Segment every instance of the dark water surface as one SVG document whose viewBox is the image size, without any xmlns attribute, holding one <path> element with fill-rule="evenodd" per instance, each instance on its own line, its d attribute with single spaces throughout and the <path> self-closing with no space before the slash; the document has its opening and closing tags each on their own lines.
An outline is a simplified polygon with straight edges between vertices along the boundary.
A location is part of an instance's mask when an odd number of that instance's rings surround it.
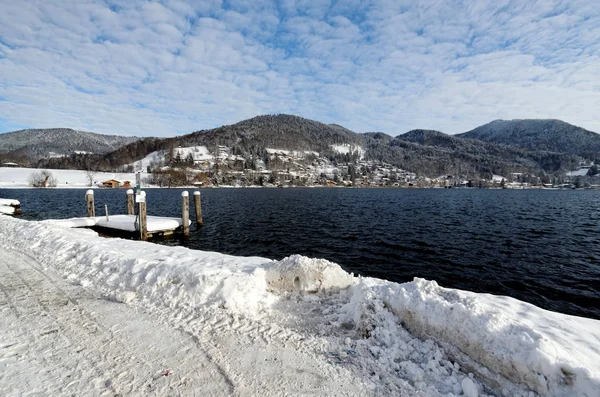
<svg viewBox="0 0 600 397">
<path fill-rule="evenodd" d="M 192 248 L 246 256 L 261 256 L 276 259 L 295 254 L 326 258 L 355 273 L 399 282 L 410 281 L 414 277 L 434 279 L 442 286 L 511 296 L 551 310 L 600 319 L 600 191 L 392 189 L 307 189 L 202 189 L 204 227 L 193 227 L 189 239 L 158 240 L 161 244 L 182 245 Z M 0 197 L 20 199 L 25 219 L 65 218 L 86 215 L 84 190 L 16 190 L 0 189 Z M 180 216 L 181 189 L 147 189 L 148 215 Z M 104 204 L 108 204 L 110 213 L 125 213 L 125 190 L 95 190 L 97 216 L 104 213 Z"/>
</svg>

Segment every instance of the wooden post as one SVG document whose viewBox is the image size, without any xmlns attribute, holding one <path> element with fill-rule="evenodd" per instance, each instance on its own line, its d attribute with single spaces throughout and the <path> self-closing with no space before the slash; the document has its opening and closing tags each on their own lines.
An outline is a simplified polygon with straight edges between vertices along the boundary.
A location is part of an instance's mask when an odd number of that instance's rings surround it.
<svg viewBox="0 0 600 397">
<path fill-rule="evenodd" d="M 85 198 L 86 197 L 88 217 L 95 217 L 94 195 L 94 194 L 93 190 L 87 190 L 86 194 Z"/>
<path fill-rule="evenodd" d="M 139 211 L 140 233 L 140 239 L 146 241 L 148 236 L 147 229 L 146 201 L 144 196 L 146 196 L 144 191 L 141 191 L 140 194 L 144 200 L 139 203 Z"/>
<path fill-rule="evenodd" d="M 132 189 L 128 189 L 126 193 L 127 197 L 127 214 L 130 215 L 134 215 L 134 192 Z"/>
<path fill-rule="evenodd" d="M 182 197 L 182 222 L 183 232 L 184 236 L 189 236 L 189 195 L 188 191 L 184 191 L 181 193 Z"/>
<path fill-rule="evenodd" d="M 105 211 L 106 221 L 108 222 L 109 220 L 108 207 L 106 203 L 105 206 Z"/>
<path fill-rule="evenodd" d="M 187 190 L 182 192 L 181 193 L 181 225 L 183 228 L 183 236 L 190 236 L 190 195 Z"/>
<path fill-rule="evenodd" d="M 201 196 L 199 191 L 194 191 L 193 195 L 194 195 L 195 210 L 196 222 L 199 226 L 203 224 L 202 212 L 201 207 Z"/>
</svg>

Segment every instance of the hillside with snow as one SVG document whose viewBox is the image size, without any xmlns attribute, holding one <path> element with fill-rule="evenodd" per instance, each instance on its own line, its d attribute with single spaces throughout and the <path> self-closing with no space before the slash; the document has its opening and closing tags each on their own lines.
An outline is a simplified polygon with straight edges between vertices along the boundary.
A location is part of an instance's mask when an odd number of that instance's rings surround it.
<svg viewBox="0 0 600 397">
<path fill-rule="evenodd" d="M 27 156 L 33 159 L 66 156 L 75 153 L 82 154 L 86 153 L 93 154 L 102 154 L 113 151 L 138 139 L 134 137 L 127 137 L 111 135 L 107 135 L 75 130 L 67 128 L 53 128 L 49 129 L 29 129 L 0 134 L 0 153 L 10 153 L 14 156 Z"/>
<path fill-rule="evenodd" d="M 497 143 L 524 148 L 530 150 L 537 150 L 570 153 L 595 159 L 600 151 L 600 134 L 573 125 L 560 120 L 542 119 L 520 119 L 515 120 L 496 120 L 456 136 L 460 138 L 474 139 L 486 142 Z"/>
<path fill-rule="evenodd" d="M 246 258 L 127 240 L 100 238 L 93 232 L 0 216 L 0 310 L 5 321 L 0 322 L 1 355 L 4 368 L 0 373 L 0 389 L 12 396 L 30 391 L 45 395 L 69 394 L 234 395 L 363 395 L 430 396 L 598 397 L 600 393 L 600 321 L 554 313 L 511 298 L 444 288 L 431 281 L 419 279 L 402 284 L 351 275 L 332 262 L 295 255 L 278 261 L 255 257 Z"/>
</svg>

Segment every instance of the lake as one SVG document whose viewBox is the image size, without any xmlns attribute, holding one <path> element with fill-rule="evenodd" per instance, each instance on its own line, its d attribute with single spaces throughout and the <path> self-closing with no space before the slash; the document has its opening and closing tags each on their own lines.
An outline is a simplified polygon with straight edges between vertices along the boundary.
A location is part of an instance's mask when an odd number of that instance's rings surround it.
<svg viewBox="0 0 600 397">
<path fill-rule="evenodd" d="M 192 248 L 245 256 L 260 256 L 277 259 L 293 254 L 324 258 L 336 262 L 348 271 L 398 282 L 410 281 L 414 277 L 434 279 L 442 286 L 510 296 L 554 311 L 600 319 L 600 191 L 489 190 L 467 189 L 379 189 L 306 188 L 270 189 L 248 188 L 244 189 L 202 189 L 204 225 L 200 227 L 193 225 L 190 237 L 155 241 L 161 244 L 186 246 Z M 22 190 L 0 189 L 0 197 L 20 199 L 25 219 L 65 218 L 86 215 L 85 190 Z M 147 189 L 148 215 L 180 216 L 181 189 Z M 108 205 L 110 213 L 125 213 L 125 190 L 95 189 L 96 215 L 104 215 L 104 204 Z"/>
</svg>

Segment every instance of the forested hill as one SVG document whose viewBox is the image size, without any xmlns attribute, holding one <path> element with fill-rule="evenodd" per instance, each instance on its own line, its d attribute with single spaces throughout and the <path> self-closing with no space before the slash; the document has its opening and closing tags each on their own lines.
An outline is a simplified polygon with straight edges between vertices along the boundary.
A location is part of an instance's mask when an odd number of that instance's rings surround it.
<svg viewBox="0 0 600 397">
<path fill-rule="evenodd" d="M 395 138 L 389 143 L 390 148 L 386 159 L 393 158 L 402 159 L 402 165 L 421 172 L 427 175 L 443 174 L 443 173 L 473 176 L 487 176 L 491 178 L 491 174 L 507 175 L 513 172 L 524 172 L 538 174 L 542 171 L 546 173 L 560 172 L 568 169 L 579 162 L 579 157 L 571 154 L 536 150 L 531 150 L 499 144 L 451 136 L 438 131 L 426 130 L 412 130 Z"/>
<path fill-rule="evenodd" d="M 11 153 L 15 156 L 26 156 L 31 159 L 38 159 L 51 156 L 68 155 L 79 152 L 80 153 L 103 154 L 114 150 L 122 146 L 137 140 L 139 138 L 109 135 L 105 135 L 81 131 L 65 128 L 54 128 L 50 129 L 28 129 L 0 134 L 0 152 Z"/>
<path fill-rule="evenodd" d="M 197 131 L 191 134 L 182 136 L 179 140 L 183 146 L 200 145 L 214 145 L 239 146 L 242 151 L 249 150 L 254 147 L 259 148 L 278 148 L 292 150 L 325 151 L 330 150 L 331 145 L 346 144 L 355 144 L 359 145 L 363 143 L 363 136 L 336 124 L 326 124 L 293 115 L 279 114 L 281 115 L 262 115 L 231 125 L 224 126 L 210 130 Z"/>
<path fill-rule="evenodd" d="M 482 141 L 520 147 L 532 150 L 540 150 L 575 154 L 593 160 L 600 157 L 600 134 L 570 124 L 559 120 L 542 120 L 526 119 L 524 120 L 496 120 L 467 132 L 455 136 L 461 138 L 476 139 Z"/>
<path fill-rule="evenodd" d="M 545 145 L 534 145 L 529 149 L 492 141 L 494 133 L 483 134 L 480 140 L 467 138 L 473 131 L 454 137 L 438 131 L 414 130 L 395 137 L 381 132 L 371 133 L 357 133 L 336 124 L 326 124 L 297 116 L 281 114 L 258 116 L 238 123 L 170 138 L 144 138 L 102 155 L 72 155 L 68 157 L 45 159 L 33 164 L 40 167 L 53 168 L 74 168 L 110 170 L 138 161 L 153 152 L 170 153 L 176 147 L 205 146 L 210 153 L 216 154 L 220 147 L 227 147 L 230 154 L 243 158 L 246 165 L 257 159 L 268 160 L 269 154 L 267 149 L 293 150 L 314 152 L 332 162 L 381 161 L 424 176 L 436 177 L 443 174 L 490 177 L 494 174 L 504 175 L 514 172 L 524 172 L 532 174 L 557 173 L 568 171 L 577 166 L 581 159 L 578 151 L 570 149 L 576 144 L 567 145 L 558 132 L 550 135 Z M 589 146 L 596 134 L 586 131 L 581 138 L 585 142 L 577 142 L 577 147 Z M 552 143 L 553 138 L 558 140 L 562 145 Z M 499 135 L 498 128 L 490 129 Z M 571 142 L 578 140 L 570 135 Z M 553 151 L 540 149 L 556 148 Z M 538 120 L 541 124 L 546 121 Z"/>
</svg>

